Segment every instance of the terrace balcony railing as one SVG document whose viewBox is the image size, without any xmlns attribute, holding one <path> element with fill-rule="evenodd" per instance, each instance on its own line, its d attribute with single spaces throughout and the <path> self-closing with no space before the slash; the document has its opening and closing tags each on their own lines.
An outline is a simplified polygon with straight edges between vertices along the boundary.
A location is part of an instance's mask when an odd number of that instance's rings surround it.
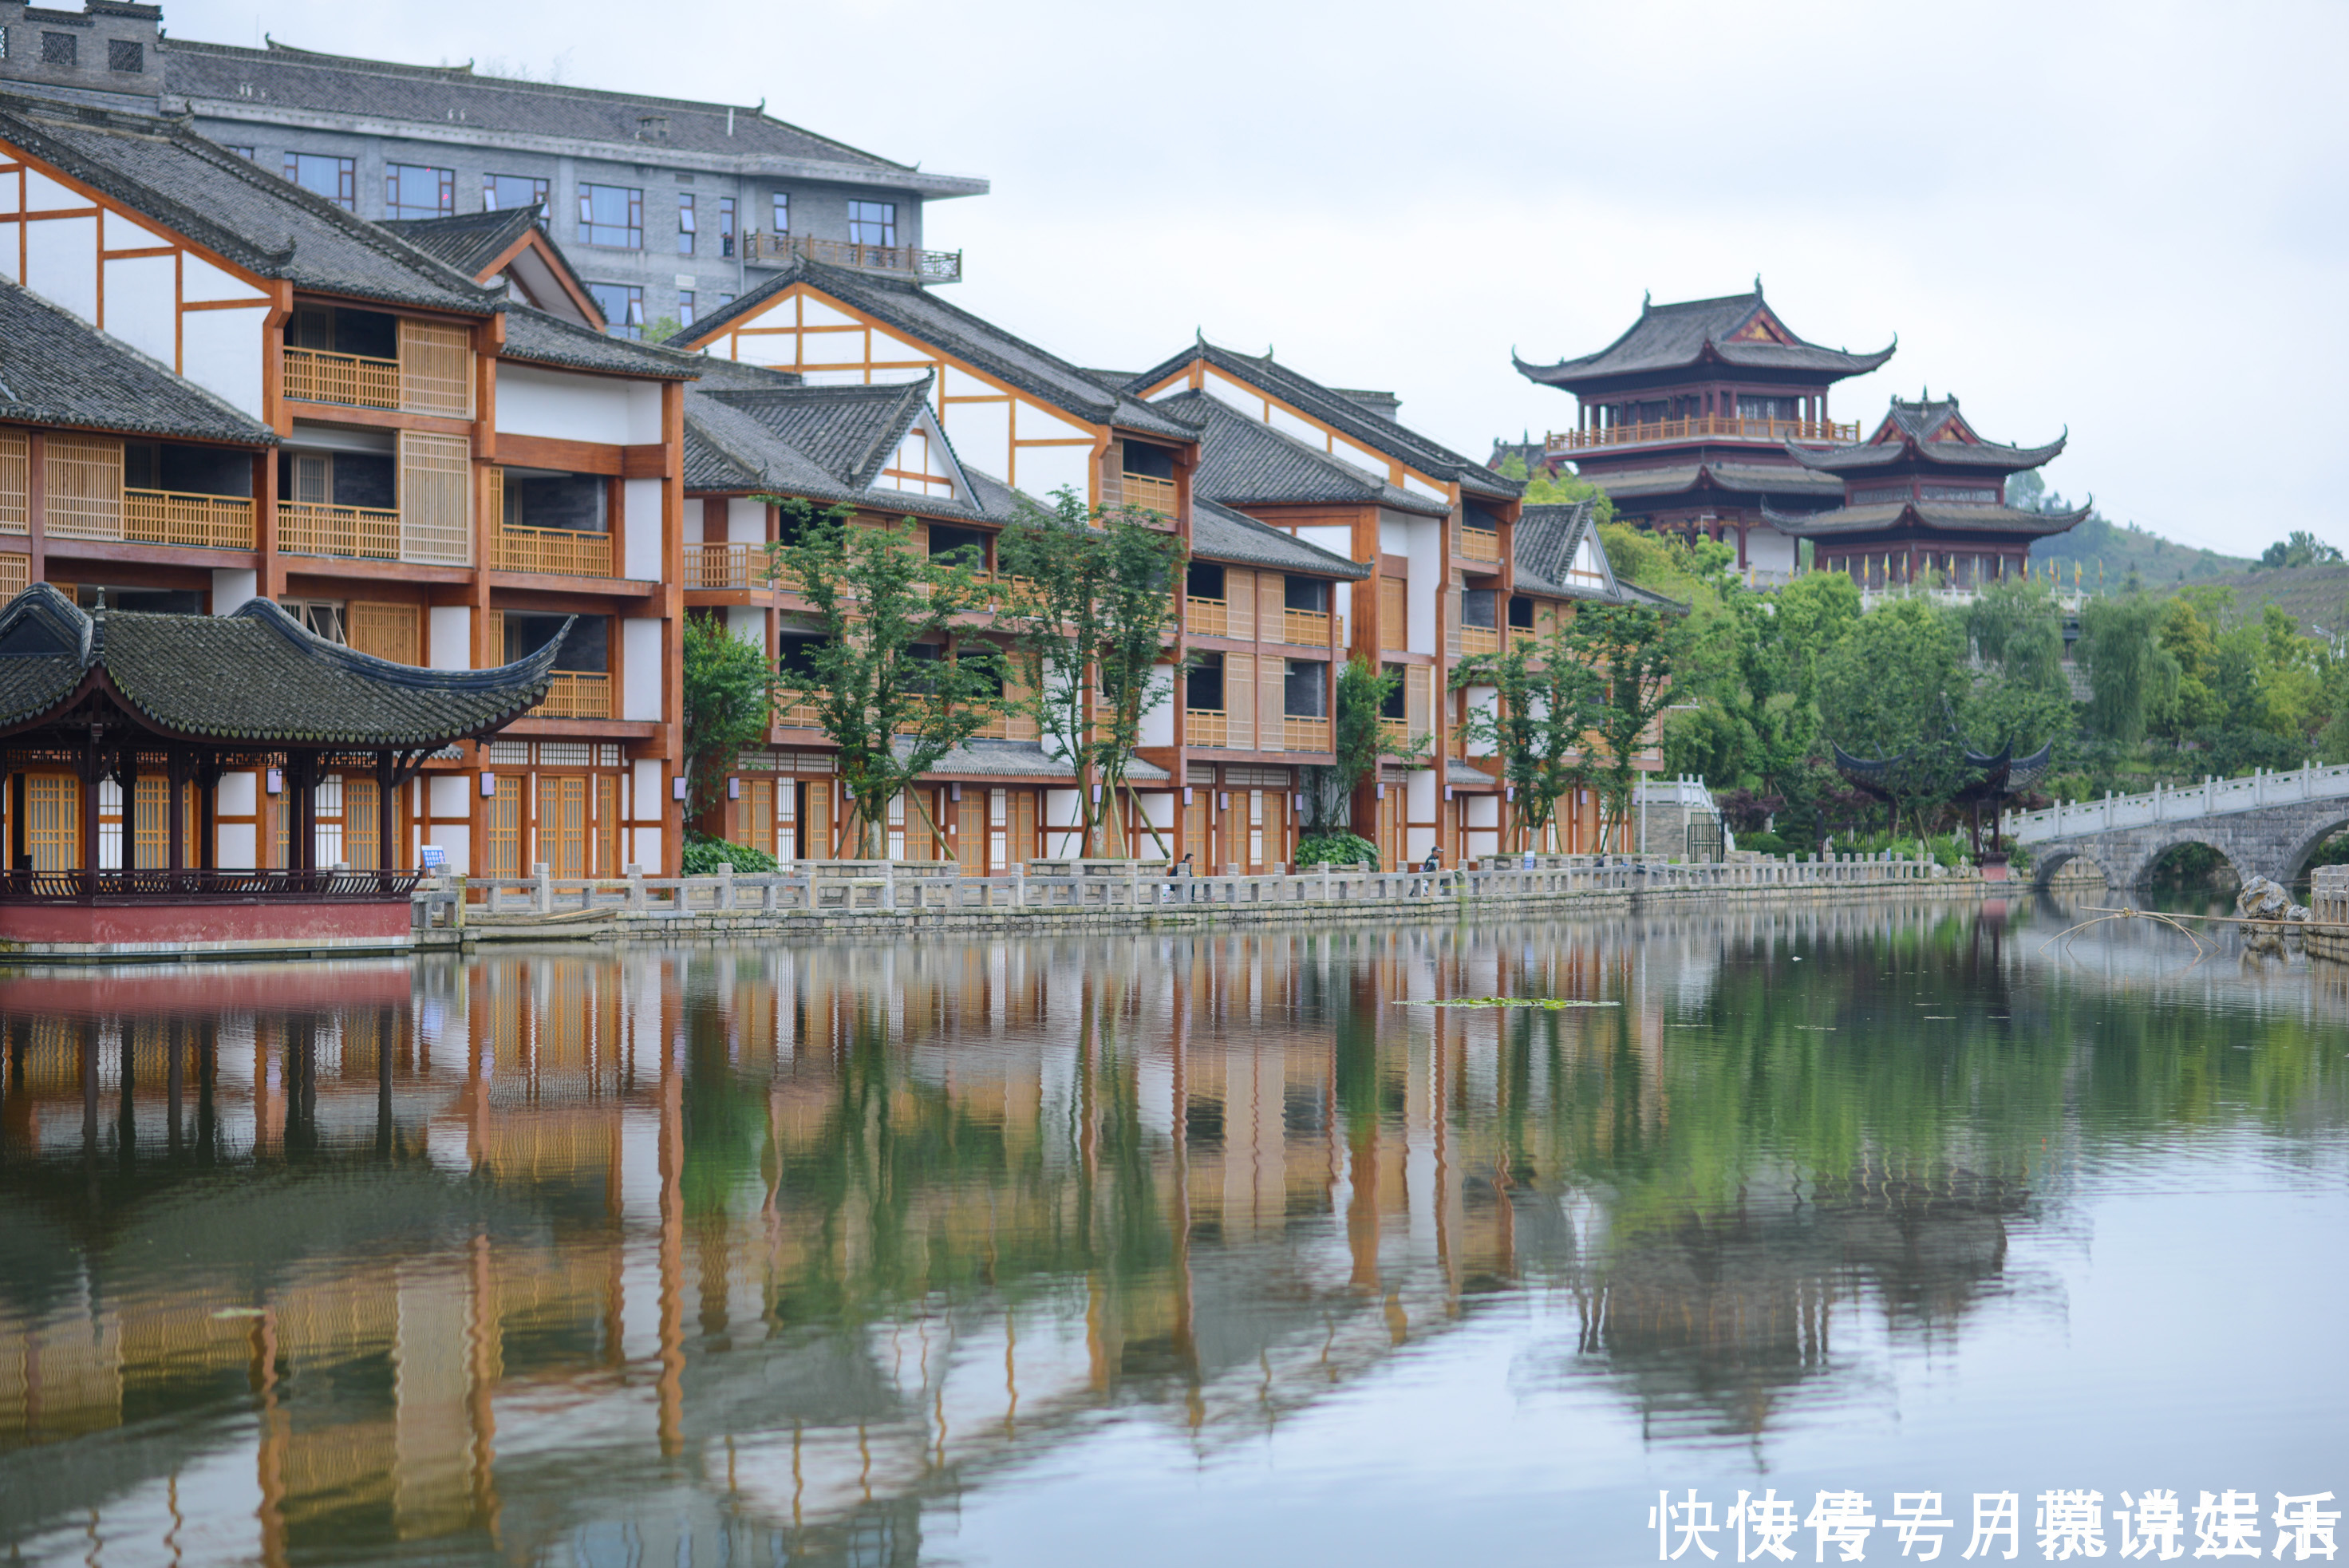
<svg viewBox="0 0 2349 1568">
<path fill-rule="evenodd" d="M 1285 716 L 1282 722 L 1284 751 L 1323 753 L 1332 749 L 1330 721 L 1327 718 Z"/>
<path fill-rule="evenodd" d="M 106 542 L 128 542 L 212 548 L 249 550 L 254 547 L 254 503 L 248 498 L 125 488 L 118 508 L 109 499 L 80 500 L 69 507 L 51 507 L 44 524 L 50 537 Z"/>
<path fill-rule="evenodd" d="M 1773 443 L 1786 441 L 1820 445 L 1849 443 L 1860 440 L 1857 422 L 1748 418 L 1723 415 L 1704 415 L 1680 419 L 1614 425 L 1598 429 L 1547 433 L 1545 451 L 1566 452 L 1708 438 Z"/>
<path fill-rule="evenodd" d="M 855 270 L 884 274 L 926 284 L 953 283 L 962 280 L 962 252 L 932 251 L 905 246 L 873 244 L 781 233 L 749 232 L 742 236 L 742 258 L 750 264 L 776 266 L 785 265 L 795 256 Z"/>
<path fill-rule="evenodd" d="M 1223 749 L 1227 747 L 1227 715 L 1222 711 L 1186 709 L 1185 718 L 1186 744 L 1194 747 Z"/>
<path fill-rule="evenodd" d="M 1121 475 L 1122 504 L 1138 507 L 1172 518 L 1176 515 L 1178 493 L 1175 481 L 1127 472 Z"/>
<path fill-rule="evenodd" d="M 533 711 L 533 716 L 551 719 L 599 720 L 611 718 L 611 682 L 609 673 L 555 671 L 546 698 Z"/>
<path fill-rule="evenodd" d="M 764 545 L 750 543 L 710 542 L 687 545 L 685 552 L 686 587 L 689 589 L 753 589 L 769 587 L 767 550 Z"/>
<path fill-rule="evenodd" d="M 306 402 L 462 418 L 471 416 L 470 351 L 457 350 L 462 364 L 453 363 L 441 374 L 405 367 L 398 360 L 290 347 L 283 349 L 283 392 L 286 399 Z"/>
<path fill-rule="evenodd" d="M 1318 647 L 1326 647 L 1330 644 L 1330 617 L 1327 612 L 1290 609 L 1282 611 L 1282 642 L 1293 645 Z"/>
<path fill-rule="evenodd" d="M 98 870 L 73 869 L 0 869 L 0 903 L 144 903 L 365 902 L 409 899 L 424 874 L 416 870 L 168 869 Z"/>
<path fill-rule="evenodd" d="M 1464 524 L 1457 529 L 1456 552 L 1464 561 L 1497 566 L 1502 559 L 1497 531 L 1473 527 Z"/>
<path fill-rule="evenodd" d="M 499 534 L 497 567 L 502 570 L 568 576 L 607 577 L 614 576 L 612 536 L 607 533 L 531 527 L 504 523 Z"/>
</svg>

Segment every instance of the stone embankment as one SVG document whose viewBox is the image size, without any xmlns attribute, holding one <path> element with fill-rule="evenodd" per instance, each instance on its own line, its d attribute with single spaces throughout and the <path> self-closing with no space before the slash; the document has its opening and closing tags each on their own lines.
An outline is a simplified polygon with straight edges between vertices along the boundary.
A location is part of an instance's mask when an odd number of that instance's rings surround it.
<svg viewBox="0 0 2349 1568">
<path fill-rule="evenodd" d="M 2311 899 L 2307 914 L 2307 923 L 2299 930 L 2303 950 L 2311 957 L 2349 962 L 2349 865 L 2315 867 L 2312 874 Z"/>
<path fill-rule="evenodd" d="M 527 878 L 449 878 L 416 895 L 419 947 L 483 941 L 743 940 L 849 934 L 1045 933 L 1063 930 L 1471 918 L 1492 914 L 1570 914 L 1676 903 L 1846 899 L 1893 894 L 1971 897 L 2002 885 L 1912 858 L 1839 856 L 1796 860 L 1748 857 L 1709 866 L 1629 857 L 1534 857 L 1437 871 L 1329 867 L 1286 874 L 1167 877 L 1163 861 L 1035 862 L 1020 875 L 971 878 L 948 863 L 806 862 L 777 874 L 662 878 L 571 879 L 542 874 Z"/>
</svg>

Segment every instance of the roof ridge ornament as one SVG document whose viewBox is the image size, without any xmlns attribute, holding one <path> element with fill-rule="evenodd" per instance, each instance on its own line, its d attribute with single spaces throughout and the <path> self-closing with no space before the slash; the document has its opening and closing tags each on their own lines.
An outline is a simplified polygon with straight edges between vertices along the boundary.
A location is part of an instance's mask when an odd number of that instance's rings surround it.
<svg viewBox="0 0 2349 1568">
<path fill-rule="evenodd" d="M 1761 275 L 1757 270 L 1754 281 L 1754 294 L 1758 298 L 1762 296 L 1764 292 Z"/>
</svg>

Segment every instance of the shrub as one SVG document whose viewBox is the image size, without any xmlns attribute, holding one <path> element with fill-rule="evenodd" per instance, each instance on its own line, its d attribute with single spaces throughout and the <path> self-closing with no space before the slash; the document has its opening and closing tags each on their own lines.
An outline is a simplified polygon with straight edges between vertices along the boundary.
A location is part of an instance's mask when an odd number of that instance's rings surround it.
<svg viewBox="0 0 2349 1568">
<path fill-rule="evenodd" d="M 707 876 L 718 874 L 721 867 L 730 865 L 739 873 L 758 874 L 776 872 L 780 867 L 776 859 L 762 850 L 689 831 L 682 855 L 682 870 L 687 876 Z"/>
<path fill-rule="evenodd" d="M 1379 858 L 1377 847 L 1369 841 L 1350 832 L 1323 834 L 1302 840 L 1298 846 L 1295 864 L 1300 867 L 1321 864 L 1347 865 L 1365 861 L 1375 867 Z"/>
<path fill-rule="evenodd" d="M 1790 852 L 1788 843 L 1775 832 L 1760 831 L 1750 833 L 1739 831 L 1734 834 L 1735 847 L 1740 851 L 1752 851 L 1773 857 L 1783 856 Z"/>
</svg>

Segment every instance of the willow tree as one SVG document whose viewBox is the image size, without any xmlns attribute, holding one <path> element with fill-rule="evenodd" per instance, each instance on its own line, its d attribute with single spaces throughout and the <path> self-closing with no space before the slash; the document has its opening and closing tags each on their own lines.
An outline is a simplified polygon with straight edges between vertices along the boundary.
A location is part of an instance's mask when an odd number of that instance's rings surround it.
<svg viewBox="0 0 2349 1568">
<path fill-rule="evenodd" d="M 1495 694 L 1490 708 L 1472 708 L 1461 730 L 1466 739 L 1489 744 L 1502 765 L 1504 782 L 1514 789 L 1526 847 L 1534 847 L 1555 819 L 1557 802 L 1573 789 L 1588 786 L 1595 763 L 1587 741 L 1606 695 L 1599 674 L 1569 641 L 1569 628 L 1560 626 L 1541 639 L 1513 637 L 1506 651 L 1464 660 L 1453 676 L 1452 688 L 1490 687 Z"/>
<path fill-rule="evenodd" d="M 1145 510 L 1092 508 L 1066 488 L 1056 493 L 1051 513 L 1024 504 L 998 541 L 999 566 L 1012 583 L 996 623 L 1012 634 L 1011 661 L 1021 680 L 1016 706 L 1034 718 L 1049 748 L 1065 757 L 1078 773 L 1082 854 L 1097 852 L 1103 821 L 1115 825 L 1115 805 L 1123 793 L 1163 851 L 1167 847 L 1126 782 L 1144 717 L 1172 695 L 1172 682 L 1155 679 L 1174 611 L 1174 595 L 1187 556 L 1183 543 Z"/>
<path fill-rule="evenodd" d="M 1592 773 L 1607 811 L 1602 819 L 1602 839 L 1629 821 L 1639 753 L 1654 743 L 1653 725 L 1670 703 L 1671 681 L 1680 649 L 1681 626 L 1649 604 L 1580 604 L 1559 639 L 1560 653 L 1586 668 L 1597 686 L 1594 700 L 1585 706 L 1586 745 L 1594 753 Z"/>
<path fill-rule="evenodd" d="M 887 803 L 906 793 L 936 836 L 939 829 L 913 787 L 950 753 L 991 722 L 1001 705 L 998 655 L 985 644 L 953 646 L 957 623 L 986 607 L 987 590 L 966 550 L 935 559 L 920 550 L 910 517 L 891 527 L 859 524 L 845 505 L 817 513 L 804 499 L 771 497 L 788 514 L 785 537 L 769 545 L 769 580 L 787 576 L 812 609 L 823 637 L 807 646 L 803 668 L 782 673 L 778 682 L 792 703 L 814 708 L 819 725 L 838 750 L 838 764 L 867 858 L 885 858 Z"/>
</svg>

